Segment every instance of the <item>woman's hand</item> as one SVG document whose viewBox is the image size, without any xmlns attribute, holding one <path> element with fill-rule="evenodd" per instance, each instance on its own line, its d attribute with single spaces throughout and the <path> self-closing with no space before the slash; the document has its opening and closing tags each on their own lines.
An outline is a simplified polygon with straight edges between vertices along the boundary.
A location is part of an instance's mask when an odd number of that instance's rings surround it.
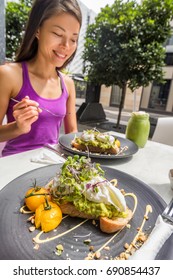
<svg viewBox="0 0 173 280">
<path fill-rule="evenodd" d="M 13 116 L 16 121 L 16 124 L 21 133 L 28 133 L 31 129 L 31 125 L 38 119 L 39 115 L 39 114 L 42 110 L 39 108 L 39 104 L 36 101 L 30 100 L 28 96 L 27 96 L 21 100 L 22 101 L 13 106 Z"/>
</svg>

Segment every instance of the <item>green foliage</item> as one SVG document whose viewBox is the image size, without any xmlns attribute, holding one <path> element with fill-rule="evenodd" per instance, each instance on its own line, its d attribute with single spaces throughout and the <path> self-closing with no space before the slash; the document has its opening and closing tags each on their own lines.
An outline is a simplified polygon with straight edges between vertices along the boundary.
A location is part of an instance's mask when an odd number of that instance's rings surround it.
<svg viewBox="0 0 173 280">
<path fill-rule="evenodd" d="M 20 2 L 26 6 L 31 8 L 32 6 L 33 0 L 20 0 Z"/>
<path fill-rule="evenodd" d="M 20 0 L 20 2 L 19 3 L 15 2 L 7 2 L 6 9 L 6 57 L 10 59 L 13 59 L 20 44 L 25 27 L 32 2 L 32 0 Z"/>
<path fill-rule="evenodd" d="M 173 0 L 144 0 L 141 5 L 137 4 L 136 1 L 131 1 L 115 0 L 114 4 L 110 7 L 107 5 L 96 18 L 96 22 L 88 27 L 86 38 L 85 48 L 83 57 L 85 61 L 85 71 L 87 74 L 90 81 L 97 84 L 104 84 L 108 86 L 115 84 L 122 88 L 124 88 L 127 84 L 132 91 L 141 86 L 146 86 L 151 82 L 155 80 L 159 82 L 163 81 L 163 71 L 165 52 L 163 44 L 170 34 L 171 30 L 170 25 L 170 21 L 173 17 Z"/>
</svg>

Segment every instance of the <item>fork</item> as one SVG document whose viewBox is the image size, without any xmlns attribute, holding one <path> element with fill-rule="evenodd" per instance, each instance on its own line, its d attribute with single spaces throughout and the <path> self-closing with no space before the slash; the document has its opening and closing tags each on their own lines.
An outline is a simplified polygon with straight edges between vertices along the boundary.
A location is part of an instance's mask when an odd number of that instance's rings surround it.
<svg viewBox="0 0 173 280">
<path fill-rule="evenodd" d="M 163 219 L 167 221 L 168 222 L 173 223 L 173 198 L 169 203 L 165 209 L 162 214 Z"/>
<path fill-rule="evenodd" d="M 58 117 L 62 117 L 64 115 L 59 115 L 54 113 L 51 111 L 43 107 L 38 106 L 39 109 L 40 107 L 40 109 L 45 111 L 49 113 L 54 116 Z M 16 103 L 17 103 L 21 102 L 13 98 L 9 98 Z M 70 114 L 70 113 L 69 112 L 69 114 Z"/>
<path fill-rule="evenodd" d="M 46 144 L 42 147 L 52 151 L 57 154 L 61 157 L 65 159 L 67 159 L 67 157 L 57 149 L 53 147 L 53 146 L 49 144 Z"/>
</svg>

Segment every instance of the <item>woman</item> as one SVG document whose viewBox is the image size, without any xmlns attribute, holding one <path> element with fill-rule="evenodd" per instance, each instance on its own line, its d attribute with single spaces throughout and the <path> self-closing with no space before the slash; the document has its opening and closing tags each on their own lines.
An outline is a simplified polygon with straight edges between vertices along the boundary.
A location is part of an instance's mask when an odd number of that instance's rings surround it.
<svg viewBox="0 0 173 280">
<path fill-rule="evenodd" d="M 6 64 L 0 67 L 0 142 L 7 141 L 2 153 L 3 156 L 9 155 L 41 147 L 47 143 L 53 144 L 58 142 L 60 128 L 63 120 L 65 133 L 76 132 L 77 128 L 75 105 L 75 89 L 73 81 L 67 76 L 61 74 L 59 71 L 65 67 L 73 58 L 76 52 L 79 33 L 81 25 L 81 12 L 78 4 L 76 0 L 36 0 L 33 5 L 28 22 L 22 44 L 16 58 L 15 62 Z M 2 124 L 5 115 L 7 115 L 7 124 Z"/>
</svg>

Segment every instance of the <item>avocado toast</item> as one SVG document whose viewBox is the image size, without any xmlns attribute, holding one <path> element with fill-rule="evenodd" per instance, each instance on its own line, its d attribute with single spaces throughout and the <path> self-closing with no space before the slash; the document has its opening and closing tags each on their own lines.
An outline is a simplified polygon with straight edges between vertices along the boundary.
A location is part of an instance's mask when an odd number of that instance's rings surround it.
<svg viewBox="0 0 173 280">
<path fill-rule="evenodd" d="M 98 219 L 100 222 L 100 229 L 104 232 L 111 233 L 121 229 L 125 226 L 132 217 L 132 211 L 127 207 L 125 198 L 121 191 L 108 180 L 105 177 L 103 169 L 97 164 L 91 162 L 90 158 L 75 156 L 73 157 L 68 157 L 61 169 L 59 173 L 55 176 L 50 185 L 50 189 L 53 199 L 60 207 L 63 213 L 64 214 L 68 214 L 73 217 L 78 217 L 92 219 Z"/>
<path fill-rule="evenodd" d="M 72 140 L 71 145 L 74 148 L 80 151 L 84 151 L 88 152 L 104 154 L 114 154 L 112 155 L 118 154 L 118 153 L 120 149 L 120 141 L 116 138 L 108 133 L 102 133 L 100 132 L 96 129 L 92 129 L 90 130 L 84 130 L 80 136 L 74 136 L 76 137 Z"/>
</svg>

